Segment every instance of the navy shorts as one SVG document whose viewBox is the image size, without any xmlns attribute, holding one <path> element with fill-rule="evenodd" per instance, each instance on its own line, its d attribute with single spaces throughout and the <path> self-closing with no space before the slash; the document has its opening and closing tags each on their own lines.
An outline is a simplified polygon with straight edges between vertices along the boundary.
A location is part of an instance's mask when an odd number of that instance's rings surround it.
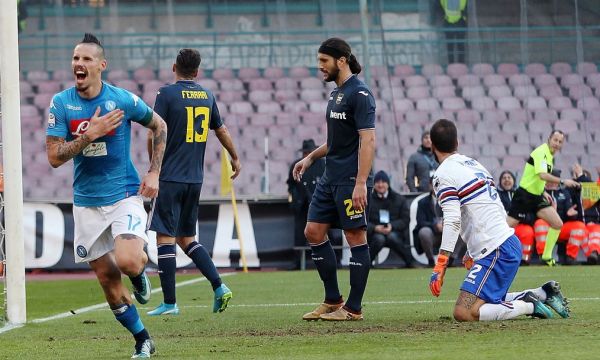
<svg viewBox="0 0 600 360">
<path fill-rule="evenodd" d="M 188 237 L 196 235 L 196 231 L 198 216 L 198 202 L 201 190 L 202 184 L 193 184 L 164 181 L 160 181 L 159 186 L 159 192 L 158 196 L 155 200 L 150 215 L 150 224 L 149 229 L 171 237 Z"/>
<path fill-rule="evenodd" d="M 318 183 L 314 192 L 308 211 L 307 222 L 330 224 L 332 228 L 351 229 L 367 227 L 367 218 L 368 208 L 361 212 L 356 211 L 352 207 L 352 194 L 354 189 L 354 185 L 326 185 Z M 372 188 L 367 188 L 367 198 L 369 200 Z"/>
<path fill-rule="evenodd" d="M 516 275 L 519 268 L 522 255 L 522 250 L 520 240 L 513 234 L 499 247 L 483 258 L 476 261 L 468 273 L 460 289 L 474 295 L 488 303 L 497 304 L 503 301 Z"/>
</svg>

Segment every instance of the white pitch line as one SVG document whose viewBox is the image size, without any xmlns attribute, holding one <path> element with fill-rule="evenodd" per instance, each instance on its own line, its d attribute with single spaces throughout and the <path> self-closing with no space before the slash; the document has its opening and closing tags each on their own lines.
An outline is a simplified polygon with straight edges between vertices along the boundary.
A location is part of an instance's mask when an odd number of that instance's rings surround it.
<svg viewBox="0 0 600 360">
<path fill-rule="evenodd" d="M 53 320 L 61 319 L 80 314 L 85 313 L 106 307 L 109 305 L 105 302 L 101 303 L 57 314 L 47 317 L 35 319 L 31 320 L 30 323 L 41 323 Z M 176 284 L 176 288 L 185 286 L 207 280 L 203 277 L 180 282 Z M 20 327 L 25 326 L 22 324 L 8 324 L 1 328 L 0 329 L 0 334 Z M 151 293 L 153 294 L 162 291 L 162 287 L 152 289 Z M 219 276 L 224 277 L 234 275 L 237 273 L 224 273 Z"/>
</svg>

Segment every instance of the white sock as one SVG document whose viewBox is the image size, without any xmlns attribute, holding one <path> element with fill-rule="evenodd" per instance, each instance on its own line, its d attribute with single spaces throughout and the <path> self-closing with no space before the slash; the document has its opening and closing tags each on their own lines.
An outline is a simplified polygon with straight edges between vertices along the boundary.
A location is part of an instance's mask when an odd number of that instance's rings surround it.
<svg viewBox="0 0 600 360">
<path fill-rule="evenodd" d="M 547 298 L 546 292 L 541 288 L 543 287 L 539 287 L 534 289 L 529 289 L 518 292 L 507 293 L 505 297 L 504 301 L 511 301 L 518 300 L 522 299 L 527 292 L 532 292 L 538 297 L 540 301 L 544 302 Z"/>
<path fill-rule="evenodd" d="M 521 315 L 532 314 L 534 309 L 533 303 L 528 303 L 521 300 L 516 300 L 511 302 L 505 302 L 498 304 L 485 304 L 480 307 L 479 312 L 479 321 L 507 320 L 512 319 Z"/>
</svg>

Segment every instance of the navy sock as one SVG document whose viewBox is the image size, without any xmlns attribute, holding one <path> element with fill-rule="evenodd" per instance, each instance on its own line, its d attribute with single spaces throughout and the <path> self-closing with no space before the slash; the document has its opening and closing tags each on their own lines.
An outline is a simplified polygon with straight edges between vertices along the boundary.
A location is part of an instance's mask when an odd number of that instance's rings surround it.
<svg viewBox="0 0 600 360">
<path fill-rule="evenodd" d="M 312 252 L 312 258 L 318 271 L 320 277 L 323 282 L 325 290 L 325 301 L 331 303 L 337 303 L 341 300 L 341 296 L 338 285 L 337 276 L 337 262 L 334 250 L 329 240 L 316 246 L 311 246 Z"/>
<path fill-rule="evenodd" d="M 200 244 L 196 241 L 192 241 L 186 250 L 186 254 L 192 259 L 196 266 L 200 271 L 210 282 L 212 286 L 213 290 L 215 290 L 221 286 L 222 282 L 218 272 L 213 262 L 205 248 Z"/>
<path fill-rule="evenodd" d="M 176 244 L 160 244 L 157 249 L 158 251 L 158 271 L 161 283 L 164 301 L 167 304 L 176 304 L 175 276 L 176 272 Z"/>
<path fill-rule="evenodd" d="M 365 245 L 356 246 L 351 248 L 352 258 L 351 256 L 349 264 L 350 272 L 350 281 L 351 289 L 345 305 L 348 309 L 357 313 L 361 311 L 362 298 L 366 287 L 371 262 L 368 245 L 364 244 Z"/>
<path fill-rule="evenodd" d="M 135 276 L 129 276 L 129 278 L 133 286 L 137 289 L 141 289 L 143 285 L 143 276 L 145 269 L 143 269 L 141 273 Z"/>
<path fill-rule="evenodd" d="M 138 342 L 138 337 L 142 337 L 146 334 L 148 339 L 149 336 L 143 325 L 136 309 L 135 305 L 121 304 L 111 307 L 111 309 L 117 320 L 126 328 L 132 333 Z"/>
</svg>

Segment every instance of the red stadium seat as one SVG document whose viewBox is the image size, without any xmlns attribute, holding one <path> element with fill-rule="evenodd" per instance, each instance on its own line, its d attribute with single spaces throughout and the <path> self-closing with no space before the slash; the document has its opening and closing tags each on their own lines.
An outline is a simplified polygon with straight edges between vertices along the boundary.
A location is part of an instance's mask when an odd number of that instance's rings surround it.
<svg viewBox="0 0 600 360">
<path fill-rule="evenodd" d="M 587 76 L 594 73 L 598 73 L 598 69 L 595 63 L 588 62 L 584 62 L 582 63 L 578 63 L 577 66 L 577 73 L 583 76 Z"/>
<path fill-rule="evenodd" d="M 502 63 L 498 65 L 497 69 L 497 73 L 505 77 L 509 77 L 513 75 L 519 74 L 520 71 L 518 65 L 517 65 L 513 63 Z"/>
<path fill-rule="evenodd" d="M 572 72 L 571 65 L 567 63 L 561 62 L 556 62 L 558 63 L 553 63 L 550 67 L 550 73 L 559 78 L 563 76 Z"/>
<path fill-rule="evenodd" d="M 404 81 L 405 86 L 408 87 L 426 86 L 427 82 L 426 78 L 420 75 L 412 75 L 405 78 Z"/>
<path fill-rule="evenodd" d="M 139 82 L 152 80 L 156 79 L 156 75 L 154 69 L 148 68 L 137 68 L 133 73 L 133 79 Z"/>
<path fill-rule="evenodd" d="M 460 78 L 460 77 L 468 74 L 468 68 L 465 64 L 461 63 L 452 63 L 447 66 L 446 72 L 452 79 L 456 79 Z"/>
<path fill-rule="evenodd" d="M 438 64 L 426 64 L 422 66 L 421 71 L 421 72 L 425 77 L 430 78 L 436 75 L 440 75 L 444 74 L 444 71 L 442 67 Z"/>
<path fill-rule="evenodd" d="M 429 78 L 429 83 L 432 87 L 447 86 L 453 86 L 453 84 L 452 80 L 449 76 L 445 75 L 436 75 Z"/>
<path fill-rule="evenodd" d="M 414 68 L 410 65 L 406 64 L 399 64 L 394 66 L 394 75 L 397 76 L 401 78 L 405 78 L 412 75 L 416 74 L 416 72 Z"/>
<path fill-rule="evenodd" d="M 545 74 L 547 71 L 546 72 L 546 67 L 544 64 L 538 63 L 533 63 L 529 64 L 525 67 L 524 72 L 525 74 L 531 77 L 534 77 L 541 74 Z"/>
</svg>

